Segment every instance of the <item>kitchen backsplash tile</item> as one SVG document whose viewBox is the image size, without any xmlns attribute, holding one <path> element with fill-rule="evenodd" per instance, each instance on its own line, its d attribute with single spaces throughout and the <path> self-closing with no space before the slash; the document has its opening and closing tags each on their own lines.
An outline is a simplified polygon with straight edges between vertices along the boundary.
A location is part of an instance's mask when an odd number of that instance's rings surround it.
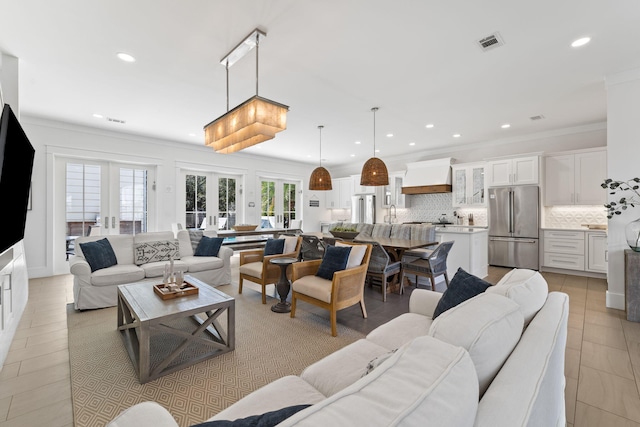
<svg viewBox="0 0 640 427">
<path fill-rule="evenodd" d="M 556 206 L 543 208 L 543 227 L 550 228 L 581 228 L 581 224 L 607 224 L 607 218 L 606 209 L 602 206 Z"/>
</svg>

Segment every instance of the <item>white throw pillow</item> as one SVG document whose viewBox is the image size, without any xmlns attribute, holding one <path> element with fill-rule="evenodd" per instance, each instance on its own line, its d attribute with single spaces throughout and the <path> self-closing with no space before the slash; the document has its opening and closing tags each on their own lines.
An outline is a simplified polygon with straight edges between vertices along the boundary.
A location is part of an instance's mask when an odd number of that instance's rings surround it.
<svg viewBox="0 0 640 427">
<path fill-rule="evenodd" d="M 525 320 L 525 326 L 529 323 L 545 303 L 548 295 L 548 286 L 546 280 L 537 271 L 525 269 L 513 269 L 508 273 L 494 286 L 487 288 L 486 293 L 492 293 L 502 295 L 510 299 L 518 304 Z"/>
<path fill-rule="evenodd" d="M 360 265 L 366 252 L 366 245 L 351 245 L 342 243 L 337 241 L 335 246 L 341 247 L 339 246 L 346 247 L 351 247 L 351 249 L 347 263 L 346 269 L 354 268 Z"/>
<path fill-rule="evenodd" d="M 295 251 L 297 243 L 298 238 L 293 236 L 281 236 L 285 241 L 283 252 L 284 253 L 291 253 Z"/>
<path fill-rule="evenodd" d="M 524 320 L 518 304 L 503 296 L 492 294 L 482 293 L 446 311 L 436 318 L 431 325 L 429 335 L 445 342 L 465 348 L 469 353 L 477 371 L 481 398 L 484 393 L 518 342 L 522 334 Z"/>
</svg>

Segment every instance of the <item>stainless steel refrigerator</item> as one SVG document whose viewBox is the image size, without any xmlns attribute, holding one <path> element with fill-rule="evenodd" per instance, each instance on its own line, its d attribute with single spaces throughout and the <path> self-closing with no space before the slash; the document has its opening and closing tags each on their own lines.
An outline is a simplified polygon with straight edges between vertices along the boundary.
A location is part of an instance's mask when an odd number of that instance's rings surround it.
<svg viewBox="0 0 640 427">
<path fill-rule="evenodd" d="M 488 192 L 489 238 L 489 265 L 539 270 L 539 215 L 540 205 L 539 186 L 512 186 L 510 187 L 501 187 L 489 188 Z"/>
<path fill-rule="evenodd" d="M 351 207 L 351 223 L 365 223 L 374 224 L 376 221 L 376 198 L 374 194 L 359 194 L 352 196 Z"/>
</svg>

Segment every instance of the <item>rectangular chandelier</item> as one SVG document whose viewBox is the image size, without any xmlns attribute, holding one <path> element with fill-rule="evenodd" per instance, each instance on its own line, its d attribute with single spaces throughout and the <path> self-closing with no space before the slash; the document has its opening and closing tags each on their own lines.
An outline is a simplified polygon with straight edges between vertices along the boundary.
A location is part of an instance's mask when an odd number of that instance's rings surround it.
<svg viewBox="0 0 640 427">
<path fill-rule="evenodd" d="M 286 129 L 286 115 L 289 107 L 284 105 L 256 95 L 226 113 L 205 126 L 205 145 L 212 147 L 218 153 L 227 154 L 235 152 L 274 138 L 276 133 Z"/>
<path fill-rule="evenodd" d="M 286 117 L 289 107 L 262 97 L 258 96 L 258 55 L 260 38 L 266 36 L 265 32 L 256 28 L 230 52 L 222 58 L 221 63 L 227 69 L 227 112 L 204 127 L 205 135 L 205 145 L 211 147 L 218 153 L 227 154 L 235 152 L 274 138 L 275 134 L 286 129 Z M 229 67 L 255 48 L 256 52 L 256 95 L 229 111 Z"/>
</svg>

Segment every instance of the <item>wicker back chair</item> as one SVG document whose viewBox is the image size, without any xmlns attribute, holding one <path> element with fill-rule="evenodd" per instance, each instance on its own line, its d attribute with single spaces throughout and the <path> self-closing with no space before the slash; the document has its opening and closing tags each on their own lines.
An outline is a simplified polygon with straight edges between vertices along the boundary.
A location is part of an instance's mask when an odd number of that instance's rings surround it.
<svg viewBox="0 0 640 427">
<path fill-rule="evenodd" d="M 406 275 L 416 275 L 416 288 L 418 285 L 418 276 L 422 276 L 429 277 L 432 290 L 435 291 L 435 278 L 441 275 L 444 275 L 446 285 L 449 286 L 449 279 L 447 273 L 447 257 L 450 250 L 453 245 L 453 240 L 439 244 L 427 258 L 422 258 L 409 262 L 402 262 L 402 276 L 401 283 L 404 283 L 404 279 Z M 403 287 L 400 287 L 402 293 Z"/>
<path fill-rule="evenodd" d="M 307 260 L 322 259 L 324 255 L 325 245 L 321 239 L 314 235 L 308 235 L 302 234 L 302 247 L 300 253 L 300 260 Z"/>
<path fill-rule="evenodd" d="M 367 272 L 367 282 L 371 285 L 380 285 L 381 287 L 383 301 L 386 302 L 387 286 L 388 279 L 401 272 L 401 261 L 392 262 L 388 252 L 377 242 L 365 242 L 372 245 L 372 253 Z"/>
</svg>

